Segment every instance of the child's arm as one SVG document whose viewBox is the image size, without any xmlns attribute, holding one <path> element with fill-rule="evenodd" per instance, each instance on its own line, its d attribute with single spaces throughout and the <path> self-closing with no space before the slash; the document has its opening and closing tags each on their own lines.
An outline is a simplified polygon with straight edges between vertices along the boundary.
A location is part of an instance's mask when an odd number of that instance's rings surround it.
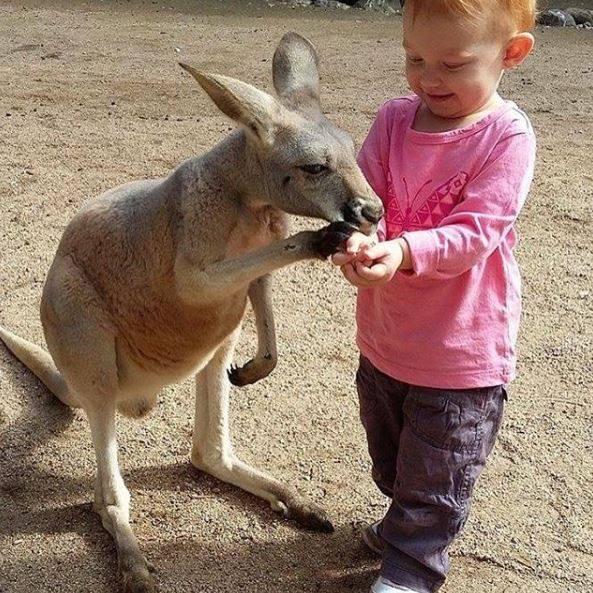
<svg viewBox="0 0 593 593">
<path fill-rule="evenodd" d="M 436 228 L 404 233 L 404 237 L 409 246 L 413 271 L 415 275 L 428 278 L 445 279 L 460 275 L 491 255 L 510 231 L 525 200 L 532 180 L 535 156 L 535 140 L 532 134 L 522 131 L 504 139 L 497 144 L 481 172 L 467 184 L 464 190 L 464 198 Z"/>
</svg>

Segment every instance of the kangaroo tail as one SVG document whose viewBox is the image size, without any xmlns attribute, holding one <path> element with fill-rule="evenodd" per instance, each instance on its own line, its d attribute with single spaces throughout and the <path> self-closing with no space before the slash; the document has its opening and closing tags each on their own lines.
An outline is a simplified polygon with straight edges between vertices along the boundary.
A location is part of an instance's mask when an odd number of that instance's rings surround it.
<svg viewBox="0 0 593 593">
<path fill-rule="evenodd" d="M 72 407 L 80 407 L 73 395 L 70 391 L 62 375 L 60 374 L 48 352 L 36 345 L 13 334 L 0 326 L 0 339 L 13 354 L 38 377 L 53 394 L 61 401 L 65 404 Z"/>
</svg>

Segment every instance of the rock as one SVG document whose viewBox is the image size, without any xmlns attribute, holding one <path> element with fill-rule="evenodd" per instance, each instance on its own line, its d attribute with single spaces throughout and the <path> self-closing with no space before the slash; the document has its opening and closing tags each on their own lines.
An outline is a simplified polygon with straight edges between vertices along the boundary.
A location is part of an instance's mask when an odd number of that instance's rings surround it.
<svg viewBox="0 0 593 593">
<path fill-rule="evenodd" d="M 396 4 L 399 9 L 400 4 L 399 0 L 341 0 L 344 1 L 348 1 L 348 3 L 352 3 L 355 7 L 362 9 L 369 10 L 379 10 L 385 12 L 394 13 L 397 11 Z"/>
<path fill-rule="evenodd" d="M 351 5 L 335 0 L 312 0 L 312 4 L 317 7 L 335 9 L 349 9 Z"/>
<path fill-rule="evenodd" d="M 572 16 L 576 23 L 576 25 L 589 25 L 593 26 L 593 10 L 588 9 L 574 8 L 569 8 L 564 11 L 571 16 Z"/>
<path fill-rule="evenodd" d="M 551 9 L 541 12 L 538 16 L 537 20 L 538 24 L 549 26 L 558 26 L 563 27 L 572 26 L 576 26 L 576 22 L 573 16 L 564 11 L 557 9 Z"/>
<path fill-rule="evenodd" d="M 319 8 L 334 9 L 347 9 L 351 7 L 367 10 L 377 10 L 389 13 L 395 13 L 402 4 L 400 0 L 282 0 L 286 3 L 292 6 L 307 6 L 311 5 Z"/>
</svg>

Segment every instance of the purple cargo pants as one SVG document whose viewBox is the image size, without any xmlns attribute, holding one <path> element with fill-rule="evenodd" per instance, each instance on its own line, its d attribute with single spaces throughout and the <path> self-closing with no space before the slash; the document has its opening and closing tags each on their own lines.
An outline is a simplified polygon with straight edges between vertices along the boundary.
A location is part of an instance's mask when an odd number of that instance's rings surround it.
<svg viewBox="0 0 593 593">
<path fill-rule="evenodd" d="M 503 386 L 458 390 L 450 390 L 419 387 L 400 382 L 380 372 L 361 355 L 357 378 L 361 420 L 367 434 L 368 446 L 373 465 L 372 476 L 380 490 L 393 501 L 380 526 L 380 533 L 385 543 L 381 571 L 382 576 L 395 583 L 423 593 L 433 593 L 443 584 L 449 569 L 448 546 L 460 532 L 468 517 L 472 490 L 491 450 L 501 423 L 506 392 Z"/>
</svg>

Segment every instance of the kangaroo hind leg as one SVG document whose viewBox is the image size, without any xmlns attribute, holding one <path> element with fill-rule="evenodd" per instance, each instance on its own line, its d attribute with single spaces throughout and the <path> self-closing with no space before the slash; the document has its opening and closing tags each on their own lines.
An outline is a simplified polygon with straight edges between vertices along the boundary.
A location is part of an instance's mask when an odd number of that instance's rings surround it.
<svg viewBox="0 0 593 593">
<path fill-rule="evenodd" d="M 100 516 L 104 527 L 113 537 L 116 544 L 120 572 L 124 593 L 153 593 L 155 589 L 154 582 L 149 572 L 147 563 L 139 548 L 136 538 L 130 526 L 130 495 L 121 474 L 118 461 L 116 427 L 116 409 L 121 396 L 120 392 L 114 335 L 105 325 L 88 316 L 79 320 L 74 333 L 70 335 L 68 326 L 63 326 L 61 346 L 72 344 L 73 348 L 64 348 L 62 358 L 64 376 L 76 393 L 89 421 L 97 466 L 94 509 Z M 85 337 L 83 342 L 73 343 L 72 339 L 81 335 Z"/>
<path fill-rule="evenodd" d="M 323 509 L 299 496 L 295 490 L 269 475 L 248 465 L 237 458 L 232 447 L 229 430 L 229 397 L 230 387 L 227 375 L 227 370 L 231 361 L 239 331 L 237 330 L 219 349 L 208 364 L 196 377 L 196 414 L 194 428 L 191 460 L 195 467 L 268 501 L 273 509 L 282 513 L 306 527 L 320 531 L 331 532 L 334 528 Z"/>
</svg>

